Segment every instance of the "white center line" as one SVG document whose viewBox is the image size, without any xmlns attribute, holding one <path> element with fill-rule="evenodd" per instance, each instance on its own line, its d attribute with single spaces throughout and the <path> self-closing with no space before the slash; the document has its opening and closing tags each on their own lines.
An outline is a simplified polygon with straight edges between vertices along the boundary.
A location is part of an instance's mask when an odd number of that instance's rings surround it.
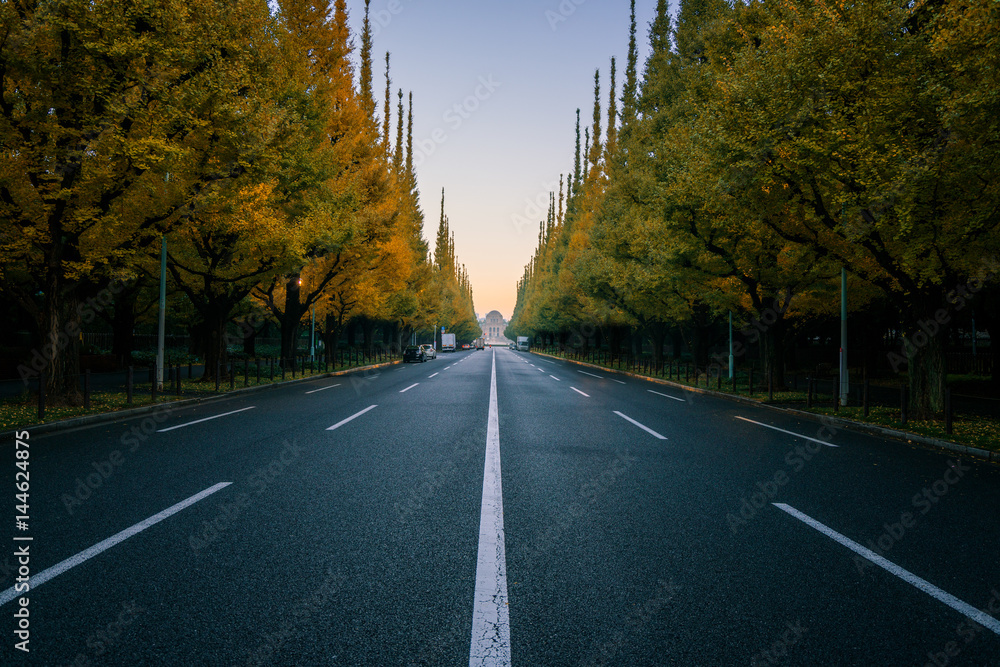
<svg viewBox="0 0 1000 667">
<path fill-rule="evenodd" d="M 537 367 L 536 366 L 536 370 L 537 370 L 544 373 L 545 371 L 544 369 Z"/>
<path fill-rule="evenodd" d="M 587 394 L 580 390 L 576 388 L 571 386 L 570 388 L 574 391 L 586 397 L 591 397 Z"/>
<path fill-rule="evenodd" d="M 440 373 L 436 372 L 435 373 L 429 376 L 428 375 L 428 379 L 432 378 L 438 375 Z"/>
<path fill-rule="evenodd" d="M 338 383 L 317 389 L 305 392 L 305 394 L 310 394 L 314 393 L 328 389 L 341 386 L 342 385 Z"/>
<path fill-rule="evenodd" d="M 560 381 L 561 381 L 560 379 L 550 374 L 550 376 L 553 380 Z"/>
<path fill-rule="evenodd" d="M 624 419 L 644 430 L 659 439 L 666 440 L 667 438 L 646 426 L 631 418 L 618 411 L 614 411 L 614 415 L 615 414 Z"/>
<path fill-rule="evenodd" d="M 495 355 L 494 351 L 492 366 L 485 461 L 471 639 L 469 667 L 501 667 L 511 665 L 511 650 L 503 518 L 499 430 Z"/>
<path fill-rule="evenodd" d="M 230 415 L 245 411 L 251 409 L 253 409 L 257 406 L 252 406 L 244 408 L 209 417 L 204 418 L 178 425 L 160 429 L 156 432 L 160 433 L 169 431 L 200 423 L 211 420 Z"/>
<path fill-rule="evenodd" d="M 686 399 L 676 397 L 652 390 L 646 390 L 649 392 L 657 395 L 675 400 L 675 401 L 686 402 Z"/>
<path fill-rule="evenodd" d="M 605 379 L 604 377 L 583 371 L 577 371 L 580 373 L 593 377 L 600 379 Z"/>
<path fill-rule="evenodd" d="M 839 446 L 828 442 L 810 437 L 759 422 L 739 416 L 734 416 L 735 418 L 777 431 L 800 438 L 812 441 L 830 447 L 837 447 Z"/>
<path fill-rule="evenodd" d="M 214 485 L 88 548 L 68 558 L 49 568 L 31 576 L 30 585 L 34 588 L 101 553 L 193 504 L 231 484 L 231 482 L 223 482 Z M 16 592 L 16 587 L 12 587 L 0 593 L 0 606 L 23 594 Z"/>
<path fill-rule="evenodd" d="M 861 545 L 792 507 L 782 503 L 773 503 L 773 505 L 810 526 L 866 559 L 907 582 L 979 624 L 1000 635 L 1000 620 L 984 612 L 977 609 Z"/>
<path fill-rule="evenodd" d="M 419 383 L 415 383 L 399 391 L 399 393 L 403 393 L 417 386 L 418 386 Z"/>
<path fill-rule="evenodd" d="M 345 419 L 326 429 L 327 430 L 334 430 L 373 409 L 378 406 L 377 405 L 372 405 L 357 413 Z"/>
</svg>

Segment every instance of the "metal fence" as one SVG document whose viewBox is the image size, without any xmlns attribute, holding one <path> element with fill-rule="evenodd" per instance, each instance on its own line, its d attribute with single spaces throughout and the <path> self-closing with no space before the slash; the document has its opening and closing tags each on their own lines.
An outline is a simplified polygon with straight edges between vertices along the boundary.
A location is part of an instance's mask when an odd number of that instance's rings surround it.
<svg viewBox="0 0 1000 667">
<path fill-rule="evenodd" d="M 737 364 L 733 377 L 729 377 L 728 364 L 712 364 L 707 367 L 698 365 L 690 361 L 665 359 L 658 363 L 651 356 L 619 355 L 603 350 L 579 351 L 551 347 L 537 349 L 541 352 L 614 370 L 619 370 L 727 393 L 765 399 L 772 403 L 809 408 L 829 408 L 836 413 L 845 408 L 860 408 L 861 416 L 867 417 L 877 409 L 891 410 L 901 426 L 905 426 L 910 418 L 907 408 L 909 403 L 908 386 L 898 378 L 867 378 L 858 373 L 848 378 L 848 398 L 846 406 L 841 404 L 839 392 L 840 378 L 835 374 L 788 372 L 784 373 L 784 386 L 778 388 L 760 367 L 754 364 Z M 949 434 L 953 420 L 976 418 L 994 419 L 1000 417 L 1000 398 L 965 394 L 948 388 L 946 392 L 945 407 L 942 416 Z M 977 355 L 976 363 L 988 363 L 984 355 Z M 988 372 L 992 366 L 979 366 Z"/>
<path fill-rule="evenodd" d="M 218 364 L 215 373 L 206 375 L 203 363 L 165 364 L 162 380 L 157 383 L 154 367 L 128 367 L 125 371 L 103 372 L 84 371 L 68 378 L 64 385 L 76 389 L 85 411 L 95 407 L 111 409 L 153 403 L 169 398 L 215 394 L 240 388 L 280 382 L 290 379 L 315 376 L 390 362 L 400 358 L 399 353 L 389 349 L 377 349 L 370 353 L 360 350 L 339 350 L 331 359 L 303 356 L 285 359 L 270 357 L 234 359 Z M 49 402 L 39 375 L 18 380 L 0 381 L 0 400 L 10 405 L 37 403 L 38 421 L 44 421 Z"/>
</svg>

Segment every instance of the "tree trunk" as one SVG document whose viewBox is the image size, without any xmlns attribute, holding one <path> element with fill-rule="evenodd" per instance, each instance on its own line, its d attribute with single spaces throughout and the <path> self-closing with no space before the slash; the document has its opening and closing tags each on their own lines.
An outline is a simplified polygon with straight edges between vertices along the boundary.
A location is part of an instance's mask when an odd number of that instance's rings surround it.
<svg viewBox="0 0 1000 667">
<path fill-rule="evenodd" d="M 324 343 L 324 354 L 326 362 L 334 365 L 337 347 L 343 327 L 340 319 L 330 312 L 326 317 L 325 324 L 322 336 Z"/>
<path fill-rule="evenodd" d="M 910 409 L 916 419 L 930 419 L 944 410 L 944 401 L 947 373 L 947 361 L 945 353 L 945 332 L 941 331 L 934 336 L 922 331 L 917 331 L 907 338 L 907 349 L 910 402 Z"/>
<path fill-rule="evenodd" d="M 279 321 L 281 332 L 281 356 L 285 359 L 293 358 L 297 352 L 297 342 L 302 317 L 306 309 L 300 302 L 300 294 L 299 277 L 295 273 L 286 283 L 286 295 L 284 311 L 280 314 Z"/>
<path fill-rule="evenodd" d="M 766 328 L 760 339 L 762 362 L 765 373 L 770 373 L 773 388 L 777 391 L 785 387 L 784 364 L 784 357 L 785 337 L 787 326 L 782 316 L 778 315 L 776 320 Z M 766 374 L 764 380 L 766 383 Z"/>
<path fill-rule="evenodd" d="M 255 349 L 256 341 L 259 331 L 256 329 L 253 318 L 247 318 L 240 326 L 244 334 L 243 339 L 243 351 L 248 357 L 256 357 L 256 351 Z"/>
<path fill-rule="evenodd" d="M 370 356 L 374 350 L 374 337 L 375 323 L 366 317 L 361 324 L 363 339 L 362 348 L 365 354 Z"/>
<path fill-rule="evenodd" d="M 354 348 L 356 345 L 357 321 L 353 320 L 349 322 L 346 328 L 347 338 L 347 344 L 349 348 Z"/>
<path fill-rule="evenodd" d="M 196 330 L 200 340 L 198 347 L 204 351 L 204 371 L 201 378 L 201 382 L 215 382 L 218 368 L 218 380 L 221 382 L 229 377 L 227 368 L 228 360 L 228 350 L 226 345 L 225 330 L 230 310 L 223 312 L 221 310 L 207 311 L 202 313 L 203 320 Z"/>
<path fill-rule="evenodd" d="M 671 355 L 673 360 L 679 360 L 681 356 L 683 344 L 683 331 L 678 327 L 674 327 L 670 334 L 671 344 Z"/>
<path fill-rule="evenodd" d="M 661 322 L 653 322 L 648 327 L 648 331 L 652 347 L 653 359 L 653 363 L 657 368 L 663 363 L 663 348 L 667 333 L 665 324 Z"/>
<path fill-rule="evenodd" d="M 83 402 L 79 386 L 81 340 L 81 316 L 77 309 L 81 302 L 75 295 L 63 293 L 56 281 L 51 281 L 45 294 L 45 301 L 41 315 L 40 329 L 43 333 L 43 343 L 33 356 L 40 352 L 45 365 L 40 371 L 40 381 L 45 381 L 46 400 L 48 404 L 80 406 Z"/>
</svg>

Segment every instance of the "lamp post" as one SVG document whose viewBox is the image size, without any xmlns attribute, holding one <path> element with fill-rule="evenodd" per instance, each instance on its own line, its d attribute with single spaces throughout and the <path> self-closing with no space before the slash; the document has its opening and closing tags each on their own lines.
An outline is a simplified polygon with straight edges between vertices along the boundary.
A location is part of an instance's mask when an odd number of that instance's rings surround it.
<svg viewBox="0 0 1000 667">
<path fill-rule="evenodd" d="M 841 341 L 839 367 L 840 377 L 839 397 L 841 406 L 846 406 L 848 402 L 849 381 L 847 363 L 847 306 L 846 283 L 846 268 L 842 267 L 841 276 Z"/>
<path fill-rule="evenodd" d="M 733 341 L 732 312 L 730 309 L 729 314 L 729 378 L 731 381 L 734 376 L 734 364 Z"/>
<path fill-rule="evenodd" d="M 166 270 L 167 248 L 165 235 L 161 237 L 161 251 L 160 284 L 158 312 L 158 335 L 155 380 L 158 390 L 162 390 L 163 386 L 164 372 L 165 324 Z"/>
</svg>

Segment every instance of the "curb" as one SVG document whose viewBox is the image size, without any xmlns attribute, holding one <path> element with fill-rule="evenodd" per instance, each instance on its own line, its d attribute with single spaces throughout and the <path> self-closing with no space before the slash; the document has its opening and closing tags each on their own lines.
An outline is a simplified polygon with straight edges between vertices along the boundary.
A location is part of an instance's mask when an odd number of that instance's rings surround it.
<svg viewBox="0 0 1000 667">
<path fill-rule="evenodd" d="M 635 373 L 608 368 L 540 352 L 531 353 L 583 366 L 647 381 L 687 391 L 725 399 L 736 402 L 782 412 L 830 426 L 835 426 L 848 430 L 903 441 L 909 444 L 923 445 L 928 448 L 948 450 L 965 455 L 1000 466 L 1000 452 L 992 451 L 931 437 L 851 420 L 845 418 L 822 415 L 792 408 L 765 404 L 742 396 L 679 384 L 666 380 L 640 375 Z"/>
<path fill-rule="evenodd" d="M 352 373 L 386 367 L 401 363 L 399 360 L 319 374 L 307 377 L 269 383 L 270 384 L 238 388 L 212 395 L 166 401 L 155 404 L 96 414 L 69 418 L 45 423 L 26 425 L 12 430 L 0 432 L 0 437 L 6 438 L 19 432 L 28 431 L 32 434 L 44 434 L 132 418 L 167 408 L 184 407 L 245 395 L 319 379 L 341 376 Z"/>
</svg>

